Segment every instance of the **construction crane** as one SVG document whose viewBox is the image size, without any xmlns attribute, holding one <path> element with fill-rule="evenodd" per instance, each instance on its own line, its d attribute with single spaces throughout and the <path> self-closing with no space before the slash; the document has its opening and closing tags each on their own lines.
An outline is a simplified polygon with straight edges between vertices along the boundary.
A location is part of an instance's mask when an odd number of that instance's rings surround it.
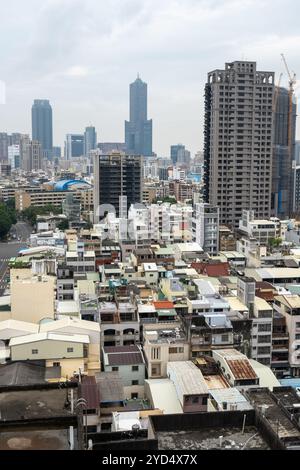
<svg viewBox="0 0 300 470">
<path fill-rule="evenodd" d="M 294 127 L 293 122 L 293 111 L 294 105 L 293 107 L 294 88 L 297 82 L 295 73 L 292 75 L 288 66 L 287 62 L 283 53 L 282 52 L 281 56 L 285 66 L 289 80 L 289 103 L 288 126 L 288 145 L 290 161 L 291 166 L 294 159 L 293 150 L 294 150 L 293 145 Z M 289 205 L 290 203 L 290 212 L 294 214 L 294 197 L 292 201 L 290 197 Z M 290 177 L 290 186 L 293 187 L 294 183 L 294 176 L 291 170 Z"/>
<path fill-rule="evenodd" d="M 287 64 L 284 54 L 282 52 L 281 56 L 285 66 L 289 79 L 289 106 L 288 139 L 288 144 L 290 151 L 292 159 L 293 159 L 292 150 L 293 152 L 293 141 L 292 143 L 293 135 L 293 106 L 294 86 L 295 86 L 297 82 L 295 73 L 292 75 Z"/>
</svg>

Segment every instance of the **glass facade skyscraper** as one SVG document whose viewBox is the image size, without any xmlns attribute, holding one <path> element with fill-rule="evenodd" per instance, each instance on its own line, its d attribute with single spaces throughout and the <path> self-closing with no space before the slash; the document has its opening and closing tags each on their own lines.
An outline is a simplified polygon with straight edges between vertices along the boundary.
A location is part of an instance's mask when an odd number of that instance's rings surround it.
<svg viewBox="0 0 300 470">
<path fill-rule="evenodd" d="M 125 121 L 125 136 L 126 150 L 128 154 L 148 156 L 152 156 L 152 120 L 147 120 L 147 84 L 138 77 L 130 86 L 130 121 Z"/>
<path fill-rule="evenodd" d="M 89 156 L 91 150 L 95 150 L 97 147 L 97 134 L 95 128 L 96 127 L 90 126 L 86 127 L 84 135 L 84 153 L 85 157 Z"/>
<path fill-rule="evenodd" d="M 284 88 L 278 88 L 276 92 L 277 93 L 276 106 L 274 118 L 274 139 L 272 169 L 272 196 L 271 203 L 272 215 L 282 219 L 286 219 L 292 215 L 293 209 L 293 170 L 292 170 L 295 151 L 296 122 L 297 108 L 296 102 L 293 100 L 292 109 L 292 117 L 291 126 L 292 124 L 291 149 L 289 145 L 289 126 L 290 98 L 289 91 Z"/>
<path fill-rule="evenodd" d="M 50 159 L 52 158 L 53 138 L 52 113 L 52 108 L 50 104 L 49 100 L 45 100 L 35 99 L 32 108 L 32 140 L 40 142 L 43 154 L 46 158 Z"/>
</svg>

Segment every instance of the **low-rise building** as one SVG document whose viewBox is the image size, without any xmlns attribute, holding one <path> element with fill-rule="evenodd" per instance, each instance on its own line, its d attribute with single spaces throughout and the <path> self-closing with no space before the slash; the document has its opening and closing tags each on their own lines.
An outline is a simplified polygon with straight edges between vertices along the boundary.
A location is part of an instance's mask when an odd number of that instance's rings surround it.
<svg viewBox="0 0 300 470">
<path fill-rule="evenodd" d="M 46 332 L 12 338 L 9 343 L 12 361 L 31 361 L 46 360 L 46 367 L 61 367 L 61 378 L 66 379 L 74 376 L 75 374 L 86 373 L 87 369 L 86 365 L 88 361 L 88 346 L 90 342 L 88 335 L 55 334 Z"/>
<path fill-rule="evenodd" d="M 290 370 L 291 374 L 295 377 L 300 377 L 300 299 L 299 295 L 281 295 L 275 297 L 274 305 L 274 309 L 285 317 L 286 323 L 287 331 L 289 335 L 289 360 Z"/>
<path fill-rule="evenodd" d="M 259 385 L 259 379 L 247 357 L 245 355 L 234 349 L 225 349 L 221 350 L 215 350 L 212 352 L 212 356 L 222 371 L 226 379 L 232 387 L 243 386 L 255 385 Z"/>
<path fill-rule="evenodd" d="M 134 345 L 129 346 L 106 347 L 102 348 L 104 372 L 118 372 L 123 382 L 125 398 L 127 399 L 144 398 L 145 365 L 145 363 L 140 346 Z"/>
<path fill-rule="evenodd" d="M 190 361 L 182 361 L 178 362 L 169 362 L 167 366 L 167 374 L 169 378 L 173 383 L 175 387 L 178 399 L 184 413 L 193 413 L 207 411 L 207 408 L 209 393 L 206 382 L 200 370 Z"/>
<path fill-rule="evenodd" d="M 144 325 L 143 340 L 143 347 L 147 369 L 148 378 L 163 378 L 167 377 L 167 366 L 168 362 L 181 361 L 185 361 L 189 359 L 189 344 L 186 336 L 179 322 L 175 323 L 171 323 L 151 325 Z"/>
</svg>

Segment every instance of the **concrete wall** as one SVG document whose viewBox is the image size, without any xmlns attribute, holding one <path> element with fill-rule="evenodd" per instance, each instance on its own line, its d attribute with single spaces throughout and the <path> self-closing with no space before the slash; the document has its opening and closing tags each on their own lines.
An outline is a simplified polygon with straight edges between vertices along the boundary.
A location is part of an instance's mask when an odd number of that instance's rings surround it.
<svg viewBox="0 0 300 470">
<path fill-rule="evenodd" d="M 132 371 L 132 365 L 124 365 L 118 366 L 118 372 L 122 380 L 124 387 L 131 387 L 132 385 L 132 381 L 134 380 L 138 380 L 139 384 L 143 386 L 144 385 L 145 375 L 145 365 L 143 364 L 137 364 L 137 365 L 139 369 L 138 371 Z M 111 372 L 112 370 L 112 366 L 105 366 L 105 372 Z"/>
<path fill-rule="evenodd" d="M 22 279 L 22 275 L 19 279 L 13 277 L 11 284 L 11 318 L 17 320 L 25 321 L 34 323 L 38 323 L 42 319 L 46 317 L 54 319 L 55 289 L 55 277 L 43 277 L 43 281 L 38 281 L 38 277 Z"/>
<path fill-rule="evenodd" d="M 83 343 L 76 343 L 60 341 L 50 340 L 44 340 L 20 345 L 16 345 L 11 347 L 11 357 L 13 361 L 24 360 L 35 360 L 60 359 L 66 358 L 70 359 L 75 358 L 83 358 Z M 67 348 L 73 348 L 73 352 L 67 352 Z M 36 354 L 32 354 L 32 350 L 36 350 L 39 352 Z"/>
<path fill-rule="evenodd" d="M 61 371 L 61 378 L 72 377 L 74 374 L 74 372 L 78 373 L 80 368 L 82 374 L 84 372 L 84 368 L 85 366 L 83 358 L 73 358 L 75 359 L 69 358 L 71 359 L 54 359 L 46 361 L 46 367 L 52 367 L 54 362 L 58 362 L 60 363 Z"/>
</svg>

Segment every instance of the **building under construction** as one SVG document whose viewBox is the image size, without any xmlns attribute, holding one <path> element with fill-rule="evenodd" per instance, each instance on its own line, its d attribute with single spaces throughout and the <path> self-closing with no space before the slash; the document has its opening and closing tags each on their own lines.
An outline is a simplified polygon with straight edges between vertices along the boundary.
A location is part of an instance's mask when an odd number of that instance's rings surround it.
<svg viewBox="0 0 300 470">
<path fill-rule="evenodd" d="M 274 112 L 274 140 L 272 170 L 272 196 L 271 201 L 272 215 L 282 219 L 286 219 L 290 217 L 293 212 L 293 173 L 292 169 L 295 152 L 296 118 L 297 106 L 293 99 L 291 104 L 290 97 L 290 90 L 280 87 L 276 88 L 276 100 Z"/>
</svg>

